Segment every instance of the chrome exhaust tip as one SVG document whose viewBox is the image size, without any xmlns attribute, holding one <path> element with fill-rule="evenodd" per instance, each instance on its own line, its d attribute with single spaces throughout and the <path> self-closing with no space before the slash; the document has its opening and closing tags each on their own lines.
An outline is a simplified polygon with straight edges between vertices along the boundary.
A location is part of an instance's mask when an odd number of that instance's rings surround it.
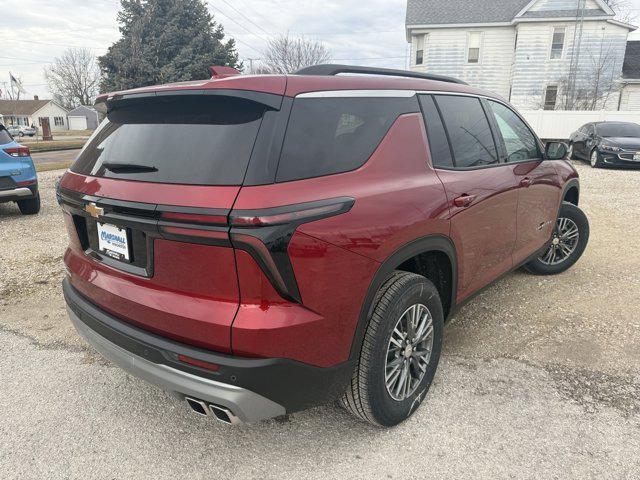
<svg viewBox="0 0 640 480">
<path fill-rule="evenodd" d="M 243 423 L 240 418 L 233 414 L 233 412 L 227 408 L 213 404 L 208 404 L 203 401 L 190 397 L 184 397 L 185 400 L 194 413 L 203 416 L 213 417 L 220 422 L 230 425 L 235 425 Z"/>
<path fill-rule="evenodd" d="M 185 400 L 192 410 L 195 413 L 202 416 L 207 416 L 211 415 L 211 413 L 205 402 L 189 397 L 185 397 Z"/>
<path fill-rule="evenodd" d="M 229 409 L 217 405 L 209 404 L 209 410 L 214 417 L 218 420 L 226 424 L 235 425 L 243 423 L 239 418 L 232 413 Z"/>
</svg>

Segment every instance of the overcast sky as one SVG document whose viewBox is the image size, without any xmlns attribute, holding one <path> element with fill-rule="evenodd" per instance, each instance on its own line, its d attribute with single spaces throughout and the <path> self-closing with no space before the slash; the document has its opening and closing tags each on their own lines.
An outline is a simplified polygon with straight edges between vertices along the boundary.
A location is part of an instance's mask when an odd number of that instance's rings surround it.
<svg viewBox="0 0 640 480">
<path fill-rule="evenodd" d="M 406 0 L 208 0 L 209 11 L 214 15 L 215 20 L 224 26 L 226 34 L 236 38 L 238 51 L 247 66 L 249 58 L 260 58 L 268 39 L 287 32 L 323 41 L 331 51 L 335 62 L 401 68 L 405 68 L 407 51 L 404 30 Z M 0 17 L 0 41 L 4 47 L 0 52 L 0 89 L 4 90 L 3 82 L 8 82 L 9 71 L 22 79 L 29 96 L 36 94 L 43 98 L 50 97 L 42 73 L 42 68 L 69 47 L 88 47 L 97 55 L 102 55 L 119 36 L 116 17 L 119 6 L 119 0 L 22 0 L 12 3 L 10 8 L 3 8 Z M 640 17 L 640 0 L 629 0 L 635 13 Z M 631 37 L 640 39 L 640 32 L 636 31 Z"/>
</svg>

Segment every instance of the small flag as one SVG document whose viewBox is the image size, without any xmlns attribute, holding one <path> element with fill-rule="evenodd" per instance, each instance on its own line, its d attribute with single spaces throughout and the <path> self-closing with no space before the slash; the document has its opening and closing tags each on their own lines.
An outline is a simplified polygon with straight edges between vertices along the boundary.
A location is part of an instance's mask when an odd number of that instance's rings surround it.
<svg viewBox="0 0 640 480">
<path fill-rule="evenodd" d="M 10 79 L 12 86 L 16 88 L 20 93 L 26 93 L 26 92 L 19 80 L 17 79 L 10 73 Z"/>
</svg>

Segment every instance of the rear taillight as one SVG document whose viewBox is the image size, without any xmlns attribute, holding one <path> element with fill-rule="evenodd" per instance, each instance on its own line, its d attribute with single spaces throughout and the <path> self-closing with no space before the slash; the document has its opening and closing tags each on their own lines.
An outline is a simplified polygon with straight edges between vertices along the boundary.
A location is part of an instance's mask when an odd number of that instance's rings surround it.
<svg viewBox="0 0 640 480">
<path fill-rule="evenodd" d="M 178 207 L 167 207 L 173 211 L 161 211 L 158 225 L 163 238 L 181 241 L 212 245 L 227 246 L 231 245 L 238 250 L 243 250 L 251 256 L 264 273 L 279 295 L 290 301 L 302 302 L 287 251 L 289 242 L 299 225 L 349 212 L 356 200 L 347 196 L 330 199 L 271 208 L 251 210 L 234 210 L 227 215 L 225 210 L 197 209 L 185 209 Z"/>
<path fill-rule="evenodd" d="M 13 157 L 26 157 L 30 156 L 30 152 L 29 148 L 24 146 L 19 146 L 21 147 L 12 147 L 3 149 L 4 152 Z"/>
</svg>

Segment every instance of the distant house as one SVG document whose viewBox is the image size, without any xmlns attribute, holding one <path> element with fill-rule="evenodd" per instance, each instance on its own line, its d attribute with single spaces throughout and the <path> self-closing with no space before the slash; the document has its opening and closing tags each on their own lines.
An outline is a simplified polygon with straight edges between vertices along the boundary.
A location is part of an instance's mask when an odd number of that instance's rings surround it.
<svg viewBox="0 0 640 480">
<path fill-rule="evenodd" d="M 622 73 L 620 103 L 619 110 L 628 110 L 635 111 L 640 110 L 640 41 L 629 41 L 627 44 Z"/>
<path fill-rule="evenodd" d="M 67 113 L 68 123 L 70 130 L 94 130 L 98 127 L 99 121 L 98 112 L 92 108 L 85 106 L 80 106 Z"/>
<path fill-rule="evenodd" d="M 450 0 L 407 0 L 406 33 L 412 52 L 410 66 L 412 70 L 455 76 L 475 86 L 495 92 L 508 99 L 519 108 L 536 109 L 585 108 L 618 110 L 619 88 L 628 34 L 637 28 L 615 19 L 613 10 L 602 0 Z"/>
<path fill-rule="evenodd" d="M 61 106 L 51 100 L 41 100 L 35 95 L 33 100 L 0 100 L 0 122 L 6 126 L 15 125 L 21 125 L 28 126 L 35 125 L 41 128 L 43 118 L 48 118 L 50 126 L 52 131 L 68 130 L 67 111 Z"/>
</svg>

